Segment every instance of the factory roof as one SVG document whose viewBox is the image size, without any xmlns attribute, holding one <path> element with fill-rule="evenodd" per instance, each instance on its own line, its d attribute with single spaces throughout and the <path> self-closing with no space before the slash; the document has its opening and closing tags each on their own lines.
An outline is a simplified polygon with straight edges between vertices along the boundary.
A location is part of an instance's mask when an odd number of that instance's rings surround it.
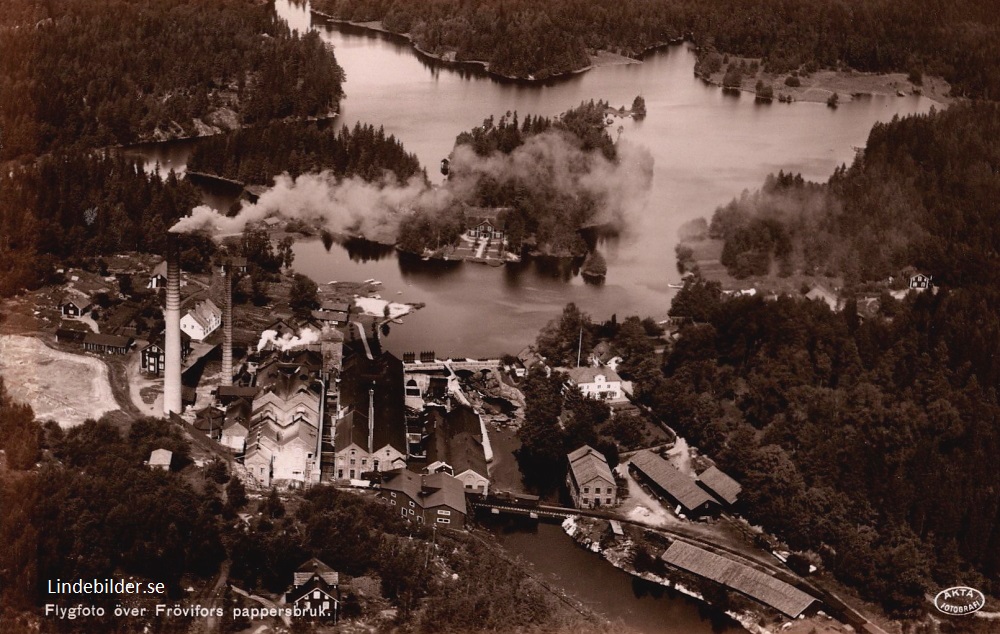
<svg viewBox="0 0 1000 634">
<path fill-rule="evenodd" d="M 694 480 L 680 471 L 667 461 L 648 450 L 642 450 L 632 457 L 631 464 L 688 510 L 695 510 L 707 503 L 715 503 L 710 495 L 696 485 Z"/>
</svg>

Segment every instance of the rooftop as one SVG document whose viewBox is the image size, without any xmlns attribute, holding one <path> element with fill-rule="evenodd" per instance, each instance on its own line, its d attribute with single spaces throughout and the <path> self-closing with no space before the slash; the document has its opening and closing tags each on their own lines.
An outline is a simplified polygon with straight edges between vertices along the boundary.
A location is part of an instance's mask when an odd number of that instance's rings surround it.
<svg viewBox="0 0 1000 634">
<path fill-rule="evenodd" d="M 570 469 L 577 484 L 581 485 L 590 482 L 596 478 L 600 478 L 613 485 L 615 481 L 604 455 L 588 445 L 584 445 L 567 455 Z"/>
<path fill-rule="evenodd" d="M 815 601 L 813 597 L 798 589 L 763 572 L 700 548 L 676 540 L 662 555 L 662 559 L 669 564 L 709 579 L 738 591 L 780 611 L 791 618 L 795 618 Z"/>
<path fill-rule="evenodd" d="M 714 466 L 712 466 L 701 474 L 698 479 L 712 493 L 729 504 L 735 504 L 742 489 L 740 484 L 728 475 Z"/>
<path fill-rule="evenodd" d="M 677 469 L 673 465 L 648 450 L 643 450 L 632 456 L 631 463 L 650 479 L 688 510 L 694 510 L 707 503 L 715 503 L 710 495 L 698 486 L 695 481 Z"/>
</svg>

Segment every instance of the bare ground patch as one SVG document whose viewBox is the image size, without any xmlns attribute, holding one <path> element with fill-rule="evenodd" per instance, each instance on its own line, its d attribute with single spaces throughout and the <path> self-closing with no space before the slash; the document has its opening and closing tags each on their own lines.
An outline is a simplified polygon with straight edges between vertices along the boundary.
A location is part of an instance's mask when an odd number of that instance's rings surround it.
<svg viewBox="0 0 1000 634">
<path fill-rule="evenodd" d="M 8 390 L 15 399 L 30 404 L 39 420 L 54 420 L 64 427 L 79 425 L 90 417 L 96 419 L 105 413 L 119 409 L 110 385 L 108 367 L 96 358 L 68 353 L 52 349 L 36 338 L 14 335 L 2 335 L 0 339 L 0 372 Z"/>
</svg>

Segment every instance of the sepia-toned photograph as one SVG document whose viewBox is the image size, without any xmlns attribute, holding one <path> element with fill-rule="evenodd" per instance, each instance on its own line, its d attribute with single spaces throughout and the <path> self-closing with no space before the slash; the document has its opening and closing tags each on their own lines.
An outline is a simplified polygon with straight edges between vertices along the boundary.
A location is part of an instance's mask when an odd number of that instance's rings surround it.
<svg viewBox="0 0 1000 634">
<path fill-rule="evenodd" d="M 0 634 L 1000 634 L 1000 3 L 990 0 L 0 0 Z"/>
</svg>

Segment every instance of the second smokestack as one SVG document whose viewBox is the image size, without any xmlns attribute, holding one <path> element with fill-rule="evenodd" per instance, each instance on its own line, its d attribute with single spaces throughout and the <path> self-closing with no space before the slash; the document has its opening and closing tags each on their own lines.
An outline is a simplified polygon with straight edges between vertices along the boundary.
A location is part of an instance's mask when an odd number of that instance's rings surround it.
<svg viewBox="0 0 1000 634">
<path fill-rule="evenodd" d="M 172 234 L 167 235 L 167 280 L 164 315 L 165 325 L 164 409 L 164 414 L 168 416 L 172 413 L 180 414 L 182 410 L 181 369 L 180 294 L 180 267 L 176 237 Z"/>
</svg>

